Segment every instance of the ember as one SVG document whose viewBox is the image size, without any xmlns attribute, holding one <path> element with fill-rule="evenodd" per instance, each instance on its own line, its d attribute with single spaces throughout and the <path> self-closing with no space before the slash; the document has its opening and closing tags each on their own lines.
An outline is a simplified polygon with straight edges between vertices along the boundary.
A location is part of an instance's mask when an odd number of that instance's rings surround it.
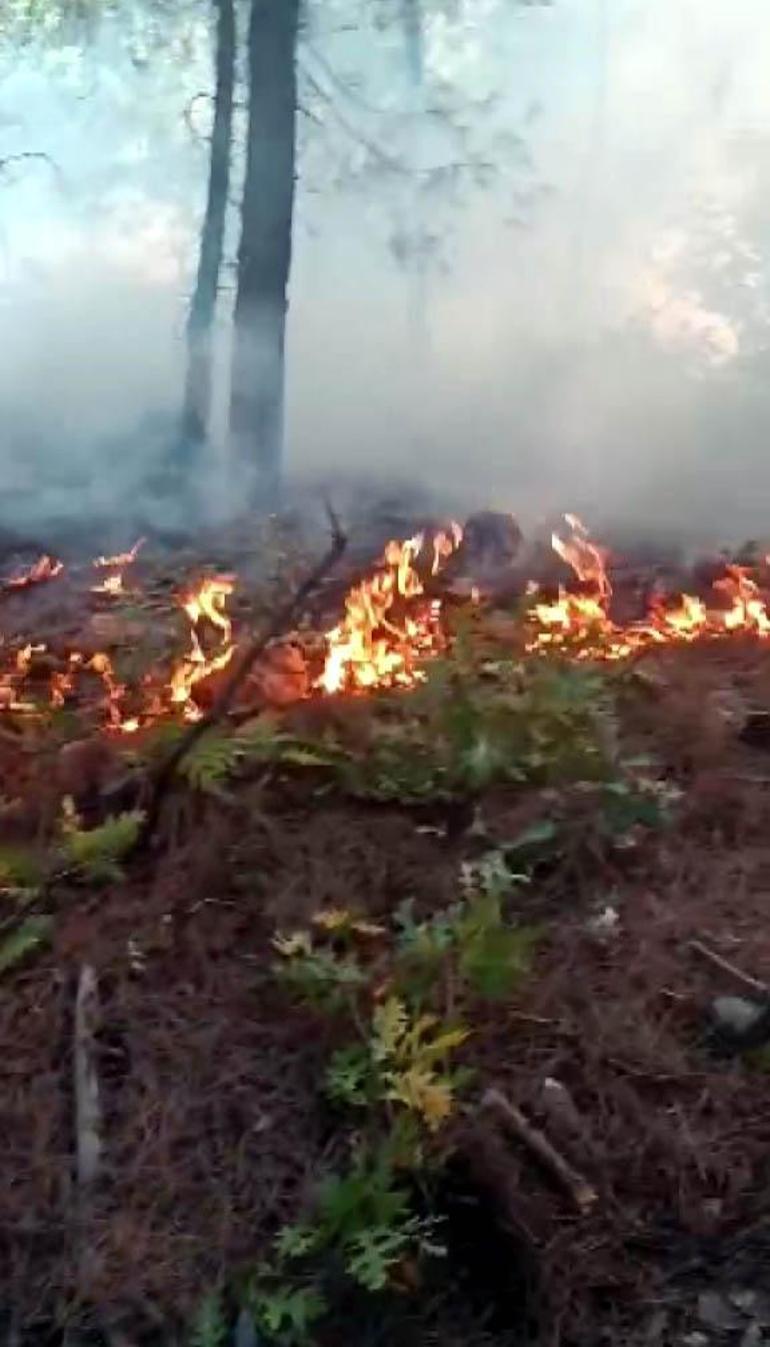
<svg viewBox="0 0 770 1347">
<path fill-rule="evenodd" d="M 15 575 L 3 582 L 2 588 L 7 590 L 20 589 L 47 581 L 57 577 L 63 571 L 63 563 L 59 560 L 55 559 L 48 555 L 42 555 L 30 568 Z"/>
</svg>

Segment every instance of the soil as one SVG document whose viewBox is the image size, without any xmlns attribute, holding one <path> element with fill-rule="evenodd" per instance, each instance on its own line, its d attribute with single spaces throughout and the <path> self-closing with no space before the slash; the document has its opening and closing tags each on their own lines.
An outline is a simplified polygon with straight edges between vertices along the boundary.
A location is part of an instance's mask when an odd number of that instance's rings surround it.
<svg viewBox="0 0 770 1347">
<path fill-rule="evenodd" d="M 690 942 L 700 940 L 741 970 L 770 984 L 770 762 L 765 745 L 745 740 L 746 709 L 770 711 L 770 661 L 761 645 L 738 641 L 658 652 L 626 675 L 621 732 L 626 751 L 651 753 L 660 772 L 681 791 L 673 826 L 608 859 L 583 850 L 539 871 L 522 895 L 522 918 L 548 923 L 534 972 L 511 1003 L 480 1015 L 471 1058 L 481 1086 L 496 1085 L 547 1133 L 600 1194 L 591 1213 L 580 1214 L 525 1147 L 506 1145 L 504 1181 L 479 1155 L 470 1114 L 442 1190 L 449 1256 L 419 1298 L 384 1297 L 373 1306 L 344 1303 L 330 1340 L 353 1342 L 490 1346 L 536 1340 L 544 1345 L 737 1343 L 753 1347 L 770 1340 L 766 1284 L 770 1239 L 770 1122 L 767 1065 L 755 1055 L 718 1056 L 704 1031 L 711 1000 L 742 989 L 698 954 Z M 409 897 L 425 913 L 452 902 L 460 861 L 477 851 L 479 819 L 493 842 L 513 838 L 533 805 L 516 789 L 497 790 L 471 807 L 409 808 L 368 804 L 257 776 L 226 801 L 172 801 L 158 853 L 133 867 L 125 881 L 97 889 L 61 884 L 51 949 L 1 978 L 0 1010 L 0 1308 L 15 1342 L 93 1329 L 86 1304 L 130 1341 L 161 1340 L 188 1320 L 204 1289 L 257 1262 L 278 1225 L 297 1216 L 335 1148 L 334 1124 L 318 1089 L 327 1045 L 323 1022 L 292 1003 L 271 976 L 274 931 L 299 926 L 324 904 L 381 917 Z M 88 1260 L 74 1180 L 73 1013 L 76 980 L 84 963 L 97 972 L 101 1017 L 97 1060 L 104 1112 L 105 1162 L 88 1217 Z M 35 773 L 0 739 L 0 774 L 5 802 L 30 789 Z M 573 1107 L 568 1124 L 545 1106 L 543 1086 L 558 1080 Z"/>
</svg>

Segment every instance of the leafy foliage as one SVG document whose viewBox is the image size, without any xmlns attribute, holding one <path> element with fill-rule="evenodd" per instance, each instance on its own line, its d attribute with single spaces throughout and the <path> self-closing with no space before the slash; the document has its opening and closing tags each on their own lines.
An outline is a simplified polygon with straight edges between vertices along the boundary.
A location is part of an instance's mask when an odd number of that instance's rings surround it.
<svg viewBox="0 0 770 1347">
<path fill-rule="evenodd" d="M 257 1325 L 272 1341 L 288 1347 L 299 1347 L 308 1341 L 312 1327 L 326 1310 L 326 1303 L 315 1285 L 292 1287 L 287 1284 L 278 1283 L 272 1289 L 266 1285 L 255 1285 L 249 1298 Z"/>
<path fill-rule="evenodd" d="M 66 859 L 87 878 L 97 883 L 120 880 L 123 874 L 120 861 L 128 855 L 135 844 L 144 818 L 143 812 L 136 810 L 109 817 L 104 823 L 93 829 L 83 831 L 71 810 L 65 813 L 62 824 L 63 841 Z"/>
<path fill-rule="evenodd" d="M 52 927 L 52 919 L 46 915 L 35 915 L 29 917 L 11 934 L 0 944 L 0 973 L 5 972 L 22 962 L 28 955 L 42 946 L 49 937 Z"/>
<path fill-rule="evenodd" d="M 7 845 L 0 847 L 0 892 L 9 892 L 18 897 L 28 897 L 34 895 L 43 878 L 43 868 L 38 857 L 20 847 Z"/>
<path fill-rule="evenodd" d="M 275 716 L 265 713 L 248 722 L 236 733 L 229 734 L 213 729 L 205 733 L 179 765 L 179 772 L 195 789 L 207 794 L 221 794 L 226 783 L 244 767 L 259 764 L 289 765 L 304 768 L 330 767 L 337 763 L 337 755 L 333 749 L 321 742 L 315 743 L 306 741 L 286 732 Z"/>
<path fill-rule="evenodd" d="M 327 948 L 315 948 L 309 938 L 301 933 L 292 937 L 278 937 L 274 943 L 284 958 L 277 970 L 279 978 L 307 1003 L 334 1011 L 344 1005 L 349 995 L 366 983 L 366 975 L 353 955 L 342 956 Z"/>
<path fill-rule="evenodd" d="M 221 1295 L 215 1292 L 210 1292 L 202 1299 L 192 1325 L 190 1335 L 190 1347 L 224 1347 L 228 1335 Z"/>
<path fill-rule="evenodd" d="M 245 767 L 260 764 L 326 772 L 350 793 L 361 797 L 410 803 L 477 793 L 497 781 L 530 782 L 544 785 L 573 780 L 597 781 L 611 779 L 616 756 L 614 720 L 606 678 L 581 667 L 553 666 L 545 662 L 483 659 L 484 646 L 459 635 L 447 657 L 430 661 L 424 683 L 407 697 L 373 699 L 364 742 L 345 734 L 345 724 L 325 727 L 314 736 L 290 734 L 277 716 L 265 712 L 231 734 L 211 729 L 181 762 L 179 772 L 196 790 L 216 794 Z"/>
</svg>

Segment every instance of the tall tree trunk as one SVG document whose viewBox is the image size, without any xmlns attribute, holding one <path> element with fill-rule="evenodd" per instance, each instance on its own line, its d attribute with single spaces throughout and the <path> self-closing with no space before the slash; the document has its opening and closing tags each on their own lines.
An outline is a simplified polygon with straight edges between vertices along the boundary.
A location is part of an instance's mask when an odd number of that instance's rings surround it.
<svg viewBox="0 0 770 1347">
<path fill-rule="evenodd" d="M 206 439 L 209 421 L 212 384 L 213 328 L 223 250 L 230 177 L 236 35 L 234 0 L 213 0 L 217 16 L 215 105 L 211 143 L 208 194 L 202 227 L 197 279 L 187 324 L 187 365 L 182 415 L 180 455 L 187 459 Z"/>
<path fill-rule="evenodd" d="M 257 498 L 269 508 L 275 503 L 281 469 L 283 430 L 285 323 L 291 255 L 295 172 L 296 58 L 299 0 L 252 0 L 249 40 L 249 123 L 236 304 L 230 415 L 230 428 L 239 474 L 250 466 L 255 470 Z"/>
<path fill-rule="evenodd" d="M 421 88 L 423 80 L 423 33 L 421 7 L 421 0 L 402 0 L 402 19 L 404 32 L 407 61 L 410 80 L 414 88 Z"/>
</svg>

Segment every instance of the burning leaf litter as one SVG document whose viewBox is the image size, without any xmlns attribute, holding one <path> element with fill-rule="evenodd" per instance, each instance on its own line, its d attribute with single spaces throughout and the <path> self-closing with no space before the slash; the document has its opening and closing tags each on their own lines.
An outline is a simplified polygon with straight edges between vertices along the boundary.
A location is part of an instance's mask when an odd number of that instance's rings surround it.
<svg viewBox="0 0 770 1347">
<path fill-rule="evenodd" d="M 770 620 L 761 583 L 761 568 L 726 562 L 712 586 L 712 602 L 696 594 L 654 592 L 644 617 L 622 624 L 612 616 L 613 591 L 610 556 L 575 515 L 564 515 L 566 533 L 553 532 L 552 550 L 571 570 L 573 579 L 550 594 L 534 579 L 527 584 L 528 606 L 512 638 L 523 652 L 537 655 L 557 650 L 581 661 L 619 661 L 660 646 L 741 635 L 763 640 L 770 636 Z M 412 689 L 425 680 L 424 663 L 446 651 L 449 640 L 435 581 L 463 543 L 463 528 L 453 521 L 444 529 L 388 543 L 372 574 L 353 585 L 345 598 L 343 618 L 323 635 L 322 668 L 311 680 L 297 683 L 305 695 L 359 694 L 380 689 Z M 230 665 L 238 645 L 228 607 L 238 582 L 234 574 L 208 575 L 180 595 L 177 603 L 188 619 L 189 646 L 165 674 L 154 667 L 133 686 L 118 675 L 108 652 L 71 650 L 48 674 L 44 700 L 52 707 L 65 707 L 89 672 L 102 682 L 103 725 L 112 732 L 130 734 L 175 714 L 191 722 L 203 715 L 195 691 Z M 52 656 L 44 643 L 27 643 L 9 651 L 0 679 L 0 711 L 31 715 L 41 710 L 41 665 Z M 90 591 L 116 600 L 126 596 L 125 571 L 136 561 L 145 539 L 139 539 L 128 551 L 94 559 L 92 567 L 109 573 Z M 47 554 L 3 584 L 6 590 L 18 591 L 59 577 L 64 564 Z M 469 595 L 472 606 L 481 601 L 475 585 Z"/>
</svg>

